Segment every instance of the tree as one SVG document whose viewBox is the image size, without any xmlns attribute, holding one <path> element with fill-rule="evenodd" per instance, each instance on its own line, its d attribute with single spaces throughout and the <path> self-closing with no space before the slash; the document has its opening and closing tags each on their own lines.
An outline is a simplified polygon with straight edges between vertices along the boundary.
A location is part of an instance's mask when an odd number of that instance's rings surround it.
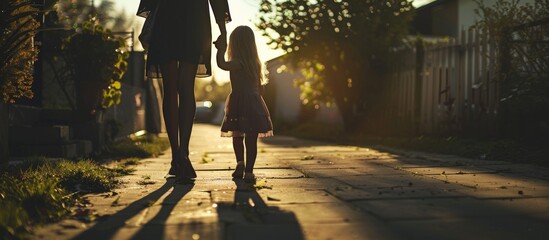
<svg viewBox="0 0 549 240">
<path fill-rule="evenodd" d="M 8 1 L 0 3 L 0 29 L 2 29 L 0 36 L 0 91 L 2 94 L 2 100 L 7 103 L 12 103 L 17 99 L 23 97 L 32 98 L 33 94 L 31 90 L 31 86 L 33 81 L 33 66 L 38 54 L 38 49 L 32 40 L 40 24 L 33 18 L 38 14 L 38 10 L 30 6 L 31 2 L 23 0 L 16 1 Z"/>
<path fill-rule="evenodd" d="M 95 18 L 99 24 L 105 28 L 111 29 L 116 32 L 121 31 L 127 31 L 130 27 L 130 23 L 125 13 L 126 12 L 116 12 L 114 7 L 115 5 L 113 0 L 103 0 L 96 6 L 92 6 L 90 0 L 58 0 L 58 7 L 57 12 L 60 23 L 70 27 L 78 24 L 82 24 L 88 21 L 92 18 Z"/>
<path fill-rule="evenodd" d="M 304 77 L 295 81 L 302 91 L 301 98 L 304 105 L 331 104 L 336 103 L 342 114 L 346 130 L 353 130 L 356 125 L 355 110 L 365 104 L 372 104 L 371 97 L 380 83 L 382 74 L 390 63 L 393 48 L 399 47 L 407 34 L 412 15 L 413 8 L 409 0 L 291 0 L 287 1 L 275 0 L 262 0 L 260 7 L 261 16 L 257 25 L 270 40 L 270 47 L 285 50 L 291 70 L 300 69 Z"/>
</svg>

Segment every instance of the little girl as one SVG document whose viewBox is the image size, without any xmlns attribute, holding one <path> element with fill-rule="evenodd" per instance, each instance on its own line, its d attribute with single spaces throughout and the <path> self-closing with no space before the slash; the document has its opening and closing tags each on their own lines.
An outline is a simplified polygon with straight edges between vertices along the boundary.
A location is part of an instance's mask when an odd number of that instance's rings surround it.
<svg viewBox="0 0 549 240">
<path fill-rule="evenodd" d="M 255 182 L 256 179 L 253 170 L 257 154 L 257 137 L 267 137 L 273 135 L 273 128 L 269 112 L 261 95 L 262 83 L 261 63 L 258 56 L 254 35 L 252 29 L 246 26 L 239 26 L 230 35 L 228 50 L 228 55 L 229 61 L 225 61 L 225 52 L 227 47 L 225 36 L 221 35 L 215 43 L 217 50 L 217 63 L 220 68 L 230 72 L 230 79 L 232 91 L 227 98 L 225 110 L 225 116 L 221 128 L 221 137 L 233 137 L 233 146 L 237 162 L 235 170 L 232 174 L 233 179 L 243 179 L 247 182 Z M 246 164 L 244 164 L 244 141 L 246 148 Z"/>
</svg>

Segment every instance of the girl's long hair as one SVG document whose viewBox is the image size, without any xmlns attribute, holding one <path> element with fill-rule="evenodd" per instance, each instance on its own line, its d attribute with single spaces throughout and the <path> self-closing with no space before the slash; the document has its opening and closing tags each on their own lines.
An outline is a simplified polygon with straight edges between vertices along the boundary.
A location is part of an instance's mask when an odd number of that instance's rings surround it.
<svg viewBox="0 0 549 240">
<path fill-rule="evenodd" d="M 242 64 L 244 71 L 249 74 L 253 78 L 258 80 L 260 86 L 263 82 L 262 65 L 258 55 L 257 46 L 256 46 L 254 34 L 251 28 L 247 26 L 239 26 L 234 29 L 230 36 L 228 50 L 228 56 L 230 60 L 234 59 L 238 59 Z"/>
</svg>

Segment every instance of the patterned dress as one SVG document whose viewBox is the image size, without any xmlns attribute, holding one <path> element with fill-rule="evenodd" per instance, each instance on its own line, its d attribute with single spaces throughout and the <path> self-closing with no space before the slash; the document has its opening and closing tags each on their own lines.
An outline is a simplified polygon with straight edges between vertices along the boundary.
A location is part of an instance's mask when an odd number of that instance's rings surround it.
<svg viewBox="0 0 549 240">
<path fill-rule="evenodd" d="M 268 109 L 260 93 L 261 86 L 258 79 L 254 79 L 242 69 L 229 72 L 232 91 L 227 98 L 225 109 L 225 116 L 221 128 L 221 137 L 243 137 L 248 133 L 258 134 L 258 137 L 266 137 L 273 136 L 273 127 Z"/>
</svg>

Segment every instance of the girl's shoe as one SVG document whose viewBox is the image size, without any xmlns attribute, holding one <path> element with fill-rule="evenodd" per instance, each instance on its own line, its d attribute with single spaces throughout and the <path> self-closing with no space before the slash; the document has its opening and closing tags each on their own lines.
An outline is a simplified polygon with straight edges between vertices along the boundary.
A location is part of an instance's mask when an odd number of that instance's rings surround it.
<svg viewBox="0 0 549 240">
<path fill-rule="evenodd" d="M 243 161 L 238 161 L 235 169 L 233 173 L 232 172 L 232 177 L 235 179 L 242 179 L 244 175 L 244 172 L 245 166 Z"/>
<path fill-rule="evenodd" d="M 244 176 L 244 182 L 249 183 L 256 183 L 256 178 L 254 174 L 252 173 L 245 173 Z"/>
</svg>

